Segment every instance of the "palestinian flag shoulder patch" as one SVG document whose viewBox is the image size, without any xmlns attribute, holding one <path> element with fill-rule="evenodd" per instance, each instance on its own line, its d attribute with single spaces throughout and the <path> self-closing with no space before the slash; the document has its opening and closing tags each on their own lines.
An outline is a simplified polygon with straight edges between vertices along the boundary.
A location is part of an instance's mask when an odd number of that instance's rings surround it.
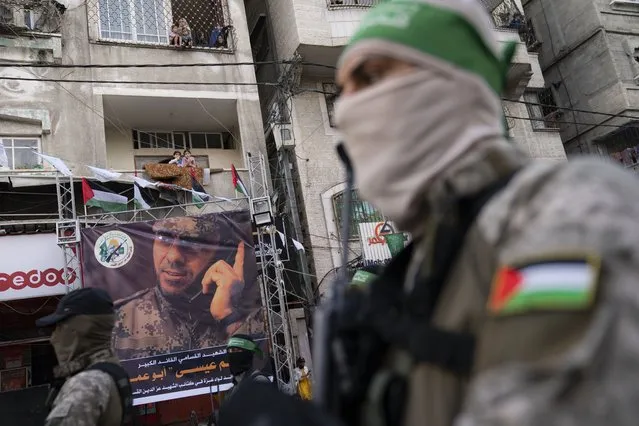
<svg viewBox="0 0 639 426">
<path fill-rule="evenodd" d="M 546 312 L 577 311 L 586 310 L 594 304 L 600 277 L 601 262 L 599 258 L 591 256 L 576 256 L 559 260 L 541 260 L 513 265 L 506 265 L 499 268 L 494 277 L 487 307 L 490 314 L 497 316 L 504 316 L 534 312 Z"/>
</svg>

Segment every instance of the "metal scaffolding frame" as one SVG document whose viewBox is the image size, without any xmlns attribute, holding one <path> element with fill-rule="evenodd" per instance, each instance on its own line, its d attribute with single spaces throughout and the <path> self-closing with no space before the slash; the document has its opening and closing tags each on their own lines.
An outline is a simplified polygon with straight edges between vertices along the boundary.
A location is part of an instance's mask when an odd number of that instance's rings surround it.
<svg viewBox="0 0 639 426">
<path fill-rule="evenodd" d="M 275 370 L 275 379 L 279 388 L 290 392 L 294 392 L 293 386 L 294 354 L 290 329 L 285 287 L 283 276 L 283 264 L 280 260 L 275 239 L 280 237 L 274 224 L 269 225 L 257 227 L 258 244 L 261 251 L 260 261 L 261 271 L 260 277 L 263 303 L 266 309 L 273 358 Z M 254 208 L 254 201 L 269 199 L 265 165 L 264 159 L 262 155 L 256 157 L 247 154 L 246 161 L 249 172 L 249 178 L 251 201 L 251 214 L 255 213 Z M 270 212 L 272 217 L 272 208 L 269 201 Z"/>
<path fill-rule="evenodd" d="M 57 245 L 62 249 L 65 267 L 63 276 L 67 294 L 70 290 L 70 283 L 75 282 L 81 285 L 81 279 L 79 251 L 80 233 L 79 223 L 76 216 L 75 198 L 73 180 L 73 176 L 65 176 L 57 172 L 55 180 L 58 206 L 58 220 L 56 224 Z M 76 279 L 69 279 L 72 277 Z"/>
</svg>

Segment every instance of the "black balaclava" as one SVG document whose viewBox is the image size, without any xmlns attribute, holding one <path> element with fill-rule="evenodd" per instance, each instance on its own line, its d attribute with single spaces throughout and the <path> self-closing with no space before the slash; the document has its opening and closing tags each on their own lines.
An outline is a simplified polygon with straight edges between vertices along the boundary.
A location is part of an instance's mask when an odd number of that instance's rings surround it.
<svg viewBox="0 0 639 426">
<path fill-rule="evenodd" d="M 231 337 L 227 345 L 227 349 L 233 348 L 235 352 L 228 352 L 229 369 L 234 376 L 238 376 L 250 370 L 253 365 L 253 357 L 256 352 L 261 353 L 259 348 L 249 335 L 237 334 Z"/>
<path fill-rule="evenodd" d="M 235 377 L 251 369 L 253 365 L 253 357 L 254 355 L 252 351 L 244 350 L 233 352 L 228 354 L 229 364 L 229 368 L 231 372 Z"/>
</svg>

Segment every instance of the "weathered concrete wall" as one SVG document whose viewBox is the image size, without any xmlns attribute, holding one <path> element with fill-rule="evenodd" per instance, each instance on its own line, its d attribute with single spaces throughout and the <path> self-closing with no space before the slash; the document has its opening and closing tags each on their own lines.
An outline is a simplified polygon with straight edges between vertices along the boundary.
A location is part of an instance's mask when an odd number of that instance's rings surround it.
<svg viewBox="0 0 639 426">
<path fill-rule="evenodd" d="M 639 110 L 639 100 L 635 94 L 638 87 L 633 78 L 639 74 L 639 64 L 634 58 L 639 52 L 639 5 L 611 4 L 610 0 L 564 0 L 560 1 L 538 0 L 524 1 L 527 16 L 531 17 L 538 38 L 542 43 L 540 59 L 547 83 L 556 85 L 555 92 L 557 104 L 565 108 L 612 114 L 636 115 Z M 562 119 L 570 124 L 562 125 L 562 138 L 570 153 L 598 153 L 594 141 L 614 131 L 614 127 L 593 127 L 601 122 L 612 126 L 622 124 L 628 119 L 612 119 L 604 115 L 580 112 L 567 112 Z"/>
<path fill-rule="evenodd" d="M 186 50 L 160 46 L 147 46 L 97 43 L 90 41 L 89 33 L 97 33 L 97 21 L 87 15 L 87 3 L 82 0 L 71 0 L 62 19 L 61 34 L 50 38 L 0 37 L 0 56 L 5 60 L 28 62 L 44 60 L 66 64 L 147 64 L 208 63 L 212 66 L 189 68 L 146 68 L 90 69 L 72 68 L 60 70 L 34 69 L 35 74 L 43 78 L 85 80 L 112 80 L 120 83 L 51 83 L 28 81 L 0 81 L 0 134 L 10 131 L 8 123 L 16 120 L 2 111 L 20 109 L 22 114 L 48 114 L 50 121 L 50 131 L 23 136 L 41 136 L 43 152 L 60 157 L 73 169 L 83 173 L 82 165 L 128 169 L 133 165 L 133 153 L 130 127 L 122 134 L 107 138 L 105 128 L 123 127 L 114 121 L 104 109 L 103 96 L 161 97 L 170 104 L 172 98 L 235 99 L 235 122 L 230 129 L 239 142 L 234 151 L 218 150 L 206 150 L 212 166 L 229 167 L 232 161 L 237 167 L 243 167 L 245 152 L 265 154 L 265 148 L 260 103 L 253 66 L 218 66 L 223 64 L 252 61 L 251 49 L 243 0 L 228 0 L 228 8 L 234 29 L 234 51 Z M 14 69 L 2 68 L 0 76 L 35 78 L 28 69 Z M 203 84 L 122 84 L 127 81 L 186 82 Z M 141 150 L 137 155 L 154 155 L 153 150 Z M 173 149 L 157 150 L 170 155 Z M 108 158 L 108 153 L 114 154 L 115 158 Z"/>
<path fill-rule="evenodd" d="M 318 282 L 327 274 L 319 292 L 324 292 L 331 282 L 331 271 L 340 264 L 339 235 L 332 198 L 344 189 L 344 173 L 335 151 L 335 147 L 339 139 L 338 132 L 329 125 L 324 94 L 305 92 L 294 97 L 292 104 L 292 119 L 295 142 L 296 159 L 314 262 Z M 317 62 L 331 57 L 332 48 L 344 45 L 352 34 L 366 9 L 329 9 L 325 0 L 267 0 L 279 59 L 287 59 L 301 47 L 314 46 Z M 524 104 L 509 103 L 511 115 L 524 118 L 516 121 L 511 131 L 515 141 L 524 151 L 537 158 L 562 162 L 566 158 L 558 131 L 539 132 L 532 129 L 527 108 Z M 544 88 L 545 84 L 537 55 L 528 52 L 521 42 L 514 60 L 519 63 L 530 63 L 533 73 L 528 88 Z M 332 76 L 316 77 L 309 74 L 302 76 L 301 87 L 315 90 L 322 90 L 322 83 L 332 83 Z M 496 30 L 500 41 L 519 41 L 519 34 L 508 30 Z M 349 253 L 350 258 L 357 256 L 361 249 L 359 241 L 352 241 Z"/>
</svg>

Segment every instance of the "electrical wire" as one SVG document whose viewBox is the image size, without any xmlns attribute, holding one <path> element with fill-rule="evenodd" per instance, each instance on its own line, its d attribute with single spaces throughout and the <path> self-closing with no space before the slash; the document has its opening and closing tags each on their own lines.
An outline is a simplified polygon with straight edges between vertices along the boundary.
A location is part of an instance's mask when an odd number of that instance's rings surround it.
<svg viewBox="0 0 639 426">
<path fill-rule="evenodd" d="M 589 123 L 584 123 L 561 121 L 553 120 L 552 123 L 563 124 L 574 124 L 586 126 L 610 127 L 613 128 L 623 128 L 628 126 L 620 125 L 605 124 Z M 521 120 L 533 122 L 546 122 L 547 120 L 543 118 L 522 117 L 509 115 L 504 115 L 504 117 L 508 118 Z"/>
<path fill-rule="evenodd" d="M 16 309 L 7 303 L 5 302 L 0 302 L 0 304 L 11 310 L 16 313 L 25 316 L 32 316 L 36 314 L 42 310 L 48 303 L 51 299 L 54 299 L 59 300 L 59 298 L 55 297 L 48 297 L 40 306 L 40 307 L 35 310 L 31 312 L 22 312 Z"/>
<path fill-rule="evenodd" d="M 109 69 L 113 68 L 117 69 L 124 68 L 169 68 L 218 67 L 241 66 L 256 66 L 278 64 L 300 64 L 306 66 L 310 66 L 321 67 L 331 69 L 337 69 L 334 65 L 316 63 L 312 62 L 300 62 L 292 60 L 281 60 L 277 61 L 238 62 L 216 63 L 207 62 L 199 63 L 182 63 L 160 64 L 57 64 L 37 62 L 21 63 L 0 63 L 0 67 L 27 68 L 79 69 Z"/>
<path fill-rule="evenodd" d="M 117 80 L 103 80 L 81 79 L 44 78 L 40 77 L 35 79 L 22 77 L 16 77 L 0 76 L 0 80 L 17 81 L 36 81 L 62 83 L 81 83 L 104 84 L 127 84 L 146 85 L 150 84 L 155 85 L 191 85 L 214 86 L 266 86 L 277 87 L 278 83 L 264 82 L 220 82 L 166 81 L 139 81 Z"/>
</svg>

